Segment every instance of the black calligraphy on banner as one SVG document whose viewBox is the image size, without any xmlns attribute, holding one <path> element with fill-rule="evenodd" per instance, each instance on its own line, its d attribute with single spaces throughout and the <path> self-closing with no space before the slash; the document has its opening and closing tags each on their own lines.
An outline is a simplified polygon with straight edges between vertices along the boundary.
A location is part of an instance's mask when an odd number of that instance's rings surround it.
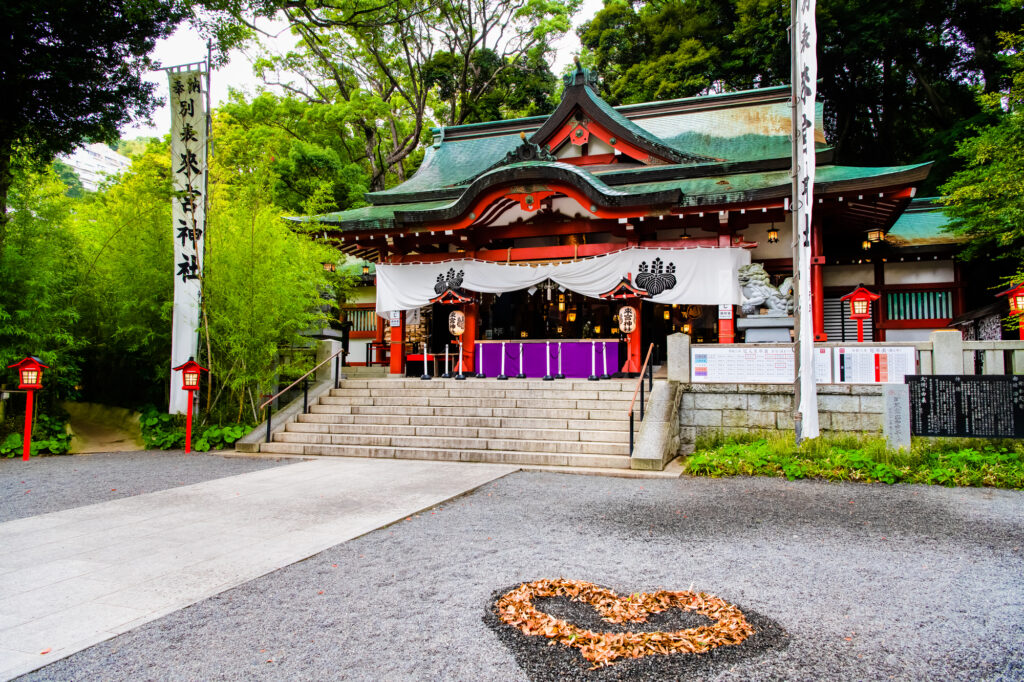
<svg viewBox="0 0 1024 682">
<path fill-rule="evenodd" d="M 180 276 L 183 282 L 194 279 L 198 279 L 198 267 L 197 258 L 195 255 L 183 254 L 181 256 L 182 260 L 177 263 L 178 271 L 176 276 Z"/>
<path fill-rule="evenodd" d="M 189 221 L 179 219 L 178 221 L 180 224 L 177 231 L 177 237 L 180 241 L 183 248 L 190 244 L 194 244 L 202 238 L 203 231 L 201 228 L 192 226 Z"/>
</svg>

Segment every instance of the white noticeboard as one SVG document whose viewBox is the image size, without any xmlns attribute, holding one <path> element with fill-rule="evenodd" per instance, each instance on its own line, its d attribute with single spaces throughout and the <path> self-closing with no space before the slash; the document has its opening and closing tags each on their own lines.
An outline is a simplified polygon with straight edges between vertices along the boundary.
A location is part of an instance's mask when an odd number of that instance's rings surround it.
<svg viewBox="0 0 1024 682">
<path fill-rule="evenodd" d="M 916 352 L 914 347 L 836 347 L 833 354 L 833 374 L 835 383 L 869 384 L 888 383 L 903 383 L 905 374 L 916 374 Z"/>
<path fill-rule="evenodd" d="M 403 311 L 390 311 L 389 315 L 389 319 L 390 327 L 401 327 Z"/>
<path fill-rule="evenodd" d="M 692 347 L 691 352 L 691 382 L 698 383 L 793 383 L 795 379 L 795 365 L 792 347 L 745 347 L 740 344 L 733 348 L 713 347 Z M 831 383 L 832 354 L 830 348 L 816 348 L 814 352 L 814 370 L 817 383 Z"/>
</svg>

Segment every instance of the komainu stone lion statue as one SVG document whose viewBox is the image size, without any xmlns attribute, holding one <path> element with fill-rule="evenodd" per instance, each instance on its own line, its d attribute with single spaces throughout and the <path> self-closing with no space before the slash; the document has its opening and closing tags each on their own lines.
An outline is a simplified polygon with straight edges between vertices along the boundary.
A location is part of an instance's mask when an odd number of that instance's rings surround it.
<svg viewBox="0 0 1024 682">
<path fill-rule="evenodd" d="M 757 314 L 761 307 L 767 308 L 766 316 L 775 317 L 784 317 L 793 313 L 794 305 L 792 277 L 787 277 L 778 288 L 772 285 L 770 277 L 761 264 L 755 263 L 743 266 L 738 269 L 738 277 L 742 293 L 745 300 L 741 307 L 744 314 L 748 315 Z"/>
</svg>

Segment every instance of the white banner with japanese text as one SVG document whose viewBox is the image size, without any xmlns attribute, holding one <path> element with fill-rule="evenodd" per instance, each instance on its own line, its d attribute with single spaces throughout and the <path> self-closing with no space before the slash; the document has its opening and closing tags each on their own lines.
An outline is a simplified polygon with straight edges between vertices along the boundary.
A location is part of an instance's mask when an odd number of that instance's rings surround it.
<svg viewBox="0 0 1024 682">
<path fill-rule="evenodd" d="M 816 438 L 819 434 L 816 384 L 814 374 L 814 325 L 813 321 L 811 279 L 813 189 L 815 180 L 815 109 L 817 76 L 815 0 L 795 0 L 794 37 L 796 41 L 794 75 L 795 114 L 796 156 L 794 160 L 797 182 L 794 210 L 795 237 L 797 241 L 798 307 L 795 313 L 799 319 L 799 336 L 797 340 L 800 356 L 800 402 L 797 408 L 802 417 L 802 438 Z"/>
<path fill-rule="evenodd" d="M 172 321 L 171 368 L 197 356 L 205 218 L 204 194 L 207 168 L 206 149 L 207 132 L 204 90 L 206 71 L 169 72 L 171 120 L 171 147 L 173 182 L 172 218 L 174 239 L 174 295 Z M 172 372 L 170 387 L 169 412 L 173 414 L 185 414 L 190 393 L 181 390 L 181 379 Z"/>
</svg>

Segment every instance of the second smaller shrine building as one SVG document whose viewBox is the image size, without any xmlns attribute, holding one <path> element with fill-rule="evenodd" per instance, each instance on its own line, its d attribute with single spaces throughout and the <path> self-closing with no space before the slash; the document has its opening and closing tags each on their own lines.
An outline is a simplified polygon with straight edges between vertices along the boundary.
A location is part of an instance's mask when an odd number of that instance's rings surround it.
<svg viewBox="0 0 1024 682">
<path fill-rule="evenodd" d="M 463 370 L 515 374 L 524 353 L 527 377 L 552 372 L 544 363 L 563 361 L 566 376 L 588 376 L 594 363 L 611 363 L 608 373 L 639 371 L 642 349 L 653 343 L 663 348 L 667 334 L 683 331 L 697 343 L 730 343 L 737 340 L 734 324 L 742 299 L 736 271 L 745 264 L 760 262 L 776 285 L 792 274 L 790 105 L 788 86 L 614 107 L 597 96 L 594 75 L 579 67 L 565 78 L 563 101 L 551 115 L 435 129 L 435 138 L 416 174 L 395 188 L 366 194 L 370 206 L 311 218 L 343 252 L 375 263 L 375 303 L 347 306 L 359 317 L 355 336 L 372 337 L 365 361 L 390 364 L 392 373 L 402 373 L 424 345 L 435 355 L 455 340 L 448 328 L 451 310 L 464 312 Z M 857 331 L 845 318 L 841 297 L 861 284 L 881 295 L 872 310 L 869 340 L 918 340 L 963 312 L 963 288 L 950 237 L 942 233 L 934 204 L 921 200 L 904 216 L 930 166 L 859 167 L 837 166 L 824 137 L 819 102 L 816 129 L 817 158 L 811 276 L 816 340 L 855 341 Z M 636 332 L 624 335 L 619 314 L 624 305 L 636 311 Z M 357 350 L 349 360 L 363 361 Z"/>
</svg>

